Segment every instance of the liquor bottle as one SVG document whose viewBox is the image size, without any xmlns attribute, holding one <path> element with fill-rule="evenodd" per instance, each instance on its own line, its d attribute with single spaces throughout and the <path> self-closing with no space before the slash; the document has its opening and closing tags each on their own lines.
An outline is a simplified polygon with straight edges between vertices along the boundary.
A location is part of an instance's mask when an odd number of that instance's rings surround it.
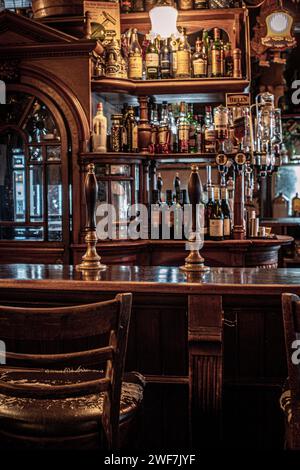
<svg viewBox="0 0 300 470">
<path fill-rule="evenodd" d="M 124 13 L 128 13 L 132 12 L 132 0 L 120 0 L 121 12 Z"/>
<path fill-rule="evenodd" d="M 185 29 L 183 27 L 183 36 L 180 38 L 178 47 L 177 56 L 177 63 L 176 78 L 189 78 L 191 75 L 191 52 L 190 47 L 186 33 Z"/>
<path fill-rule="evenodd" d="M 173 199 L 172 190 L 166 190 L 166 203 L 167 205 L 164 212 L 165 218 L 165 224 L 166 226 L 169 230 L 170 235 L 170 239 L 174 239 L 174 206 Z"/>
<path fill-rule="evenodd" d="M 178 0 L 178 9 L 181 10 L 189 10 L 193 9 L 193 0 Z"/>
<path fill-rule="evenodd" d="M 159 153 L 166 154 L 170 153 L 170 131 L 168 115 L 168 107 L 167 102 L 164 101 L 162 104 L 161 117 L 158 130 L 158 151 Z"/>
<path fill-rule="evenodd" d="M 223 239 L 224 229 L 224 219 L 222 210 L 220 202 L 220 194 L 219 187 L 214 187 L 214 203 L 210 214 L 209 225 L 209 238 L 212 240 L 218 241 Z"/>
<path fill-rule="evenodd" d="M 188 151 L 189 139 L 189 122 L 186 115 L 185 107 L 185 103 L 181 101 L 180 106 L 180 113 L 179 117 L 177 121 L 178 141 L 178 152 L 181 153 L 187 153 Z"/>
<path fill-rule="evenodd" d="M 204 153 L 215 153 L 216 149 L 216 141 L 215 130 L 212 117 L 212 110 L 211 106 L 206 106 L 205 111 L 205 115 L 203 129 L 203 149 Z"/>
<path fill-rule="evenodd" d="M 152 104 L 150 121 L 151 127 L 151 147 L 150 151 L 153 153 L 158 152 L 158 134 L 159 124 L 158 115 L 157 103 Z"/>
<path fill-rule="evenodd" d="M 189 122 L 189 144 L 188 149 L 189 153 L 196 153 L 197 151 L 196 130 L 197 126 L 197 122 L 194 117 L 193 112 L 193 105 L 189 103 L 188 108 L 187 118 Z"/>
<path fill-rule="evenodd" d="M 205 206 L 204 226 L 204 237 L 205 239 L 209 239 L 209 223 L 212 211 L 214 204 L 214 193 L 213 188 L 210 184 L 207 188 L 207 202 Z"/>
<path fill-rule="evenodd" d="M 138 150 L 138 127 L 134 111 L 133 106 L 128 106 L 128 110 L 125 124 L 127 137 L 127 146 L 128 152 L 137 152 Z"/>
<path fill-rule="evenodd" d="M 121 114 L 113 114 L 111 117 L 111 136 L 110 147 L 112 152 L 121 152 L 122 150 L 122 131 L 123 127 L 122 123 L 123 119 L 123 115 Z"/>
<path fill-rule="evenodd" d="M 298 193 L 296 193 L 292 200 L 292 213 L 293 217 L 300 217 L 300 199 Z"/>
<path fill-rule="evenodd" d="M 180 189 L 181 183 L 180 179 L 179 174 L 180 173 L 176 172 L 174 180 L 174 186 L 175 196 L 177 201 L 180 201 Z"/>
<path fill-rule="evenodd" d="M 130 47 L 129 51 L 128 70 L 128 78 L 136 80 L 142 79 L 143 73 L 143 68 L 142 51 L 138 40 L 137 29 L 134 29 L 132 35 Z"/>
<path fill-rule="evenodd" d="M 195 52 L 192 57 L 192 71 L 193 77 L 198 78 L 202 78 L 207 76 L 207 60 L 206 49 L 205 45 L 203 45 L 200 39 L 201 38 L 197 38 L 195 46 Z"/>
<path fill-rule="evenodd" d="M 170 151 L 174 153 L 177 152 L 178 148 L 178 143 L 177 128 L 175 118 L 173 113 L 172 104 L 168 104 L 168 116 L 170 132 Z"/>
<path fill-rule="evenodd" d="M 213 39 L 209 39 L 208 45 L 208 49 L 207 58 L 208 58 L 207 75 L 208 77 L 212 77 L 212 53 Z"/>
<path fill-rule="evenodd" d="M 194 9 L 198 10 L 199 9 L 205 9 L 209 8 L 208 1 L 209 0 L 194 0 Z"/>
<path fill-rule="evenodd" d="M 223 226 L 223 233 L 224 239 L 230 239 L 231 235 L 231 227 L 232 229 L 231 222 L 231 211 L 228 202 L 228 194 L 226 186 L 221 186 L 221 207 L 223 214 L 223 221 L 224 219 Z"/>
<path fill-rule="evenodd" d="M 220 33 L 220 29 L 218 28 L 214 28 L 214 40 L 212 46 L 212 76 L 215 77 L 220 77 L 221 75 L 222 70 L 221 63 L 221 50 Z"/>
<path fill-rule="evenodd" d="M 155 43 L 153 39 L 152 38 L 147 48 L 145 57 L 146 75 L 146 79 L 158 79 L 159 77 L 159 56 L 157 48 Z"/>
<path fill-rule="evenodd" d="M 170 55 L 170 51 L 168 43 L 168 39 L 165 39 L 161 48 L 160 53 L 160 75 L 161 79 L 167 79 L 171 77 L 171 68 Z"/>
<path fill-rule="evenodd" d="M 197 120 L 196 131 L 196 151 L 197 153 L 201 153 L 202 151 L 202 117 L 203 116 L 199 115 L 195 117 L 196 122 Z"/>
<path fill-rule="evenodd" d="M 233 78 L 242 78 L 241 58 L 241 50 L 237 48 L 233 50 Z"/>
<path fill-rule="evenodd" d="M 215 135 L 217 140 L 222 144 L 227 139 L 228 139 L 229 116 L 229 112 L 228 108 L 223 106 L 222 104 L 214 109 L 214 119 Z M 223 145 L 220 151 L 224 151 Z"/>
<path fill-rule="evenodd" d="M 158 197 L 161 204 L 162 201 L 162 195 L 163 181 L 161 175 L 161 173 L 158 173 L 157 178 L 157 183 Z"/>
<path fill-rule="evenodd" d="M 162 219 L 161 202 L 159 196 L 159 191 L 157 190 L 153 190 L 152 193 L 151 219 L 150 225 L 151 229 L 151 239 L 161 239 L 162 231 Z"/>
<path fill-rule="evenodd" d="M 107 151 L 107 119 L 103 113 L 103 104 L 98 102 L 97 108 L 97 112 L 93 120 L 93 127 L 92 146 L 94 152 L 99 152 L 103 153 Z"/>
<path fill-rule="evenodd" d="M 225 75 L 225 47 L 223 41 L 220 41 L 220 65 L 221 69 L 220 76 L 224 77 Z"/>
<path fill-rule="evenodd" d="M 170 60 L 170 69 L 171 77 L 174 78 L 175 78 L 177 69 L 177 57 L 178 43 L 174 35 L 172 34 L 169 40 Z"/>
<path fill-rule="evenodd" d="M 228 42 L 225 46 L 225 75 L 228 77 L 233 77 L 233 62 L 232 51 L 232 47 L 230 42 Z"/>
</svg>

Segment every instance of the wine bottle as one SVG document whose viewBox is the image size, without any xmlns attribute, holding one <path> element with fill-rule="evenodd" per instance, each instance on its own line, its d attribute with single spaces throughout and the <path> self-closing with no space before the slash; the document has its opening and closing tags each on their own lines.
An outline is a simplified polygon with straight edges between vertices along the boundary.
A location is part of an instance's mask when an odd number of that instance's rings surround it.
<svg viewBox="0 0 300 470">
<path fill-rule="evenodd" d="M 233 77 L 233 64 L 232 47 L 230 42 L 228 42 L 225 47 L 225 75 L 228 77 Z"/>
<path fill-rule="evenodd" d="M 145 61 L 146 71 L 146 77 L 148 80 L 151 79 L 158 79 L 159 77 L 159 55 L 154 40 L 152 39 L 149 44 L 146 51 Z"/>
<path fill-rule="evenodd" d="M 159 124 L 158 133 L 158 149 L 159 153 L 166 154 L 170 153 L 170 129 L 168 115 L 168 107 L 167 102 L 164 101 L 162 104 L 161 119 Z"/>
<path fill-rule="evenodd" d="M 204 237 L 205 239 L 209 239 L 209 223 L 214 203 L 214 194 L 213 187 L 208 185 L 207 190 L 207 198 L 208 198 L 207 202 L 205 206 L 204 228 Z"/>
<path fill-rule="evenodd" d="M 295 196 L 293 197 L 292 202 L 292 213 L 293 217 L 300 217 L 300 200 L 298 192 L 297 192 Z"/>
<path fill-rule="evenodd" d="M 177 152 L 178 148 L 177 129 L 175 118 L 173 112 L 172 104 L 168 104 L 168 116 L 170 131 L 170 151 L 174 153 Z"/>
<path fill-rule="evenodd" d="M 228 194 L 226 186 L 221 186 L 221 207 L 223 214 L 223 233 L 224 239 L 230 239 L 231 235 L 231 227 L 232 229 L 231 220 L 231 213 L 230 208 L 228 202 Z"/>
<path fill-rule="evenodd" d="M 220 194 L 219 187 L 214 187 L 214 203 L 210 214 L 209 225 L 209 238 L 212 240 L 219 241 L 223 239 L 224 229 L 224 219 L 222 210 L 220 202 Z"/>
<path fill-rule="evenodd" d="M 168 43 L 168 39 L 165 39 L 161 48 L 160 53 L 160 75 L 161 79 L 167 79 L 171 77 L 171 68 L 170 55 L 170 51 Z"/>
<path fill-rule="evenodd" d="M 171 77 L 174 78 L 176 77 L 177 67 L 177 59 L 178 43 L 174 35 L 171 35 L 169 42 L 170 56 L 170 69 Z"/>
<path fill-rule="evenodd" d="M 197 122 L 194 117 L 193 112 L 193 105 L 189 103 L 188 107 L 188 111 L 187 118 L 189 122 L 189 142 L 188 149 L 189 153 L 196 153 L 197 151 L 196 130 L 197 126 Z"/>
<path fill-rule="evenodd" d="M 212 46 L 212 76 L 215 77 L 220 77 L 222 72 L 221 59 L 221 50 L 220 33 L 220 29 L 218 28 L 214 28 L 214 40 Z"/>
</svg>

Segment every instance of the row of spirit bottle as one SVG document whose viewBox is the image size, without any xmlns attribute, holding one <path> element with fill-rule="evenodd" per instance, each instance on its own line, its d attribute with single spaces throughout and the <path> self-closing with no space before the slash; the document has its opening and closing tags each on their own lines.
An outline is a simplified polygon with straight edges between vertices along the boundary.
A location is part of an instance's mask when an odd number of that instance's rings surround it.
<svg viewBox="0 0 300 470">
<path fill-rule="evenodd" d="M 240 7 L 241 3 L 239 0 L 180 0 L 174 1 L 170 0 L 168 3 L 176 7 L 180 10 L 193 10 L 191 9 L 200 10 L 207 9 L 230 8 L 236 8 Z M 158 0 L 120 0 L 121 12 L 124 13 L 137 12 L 150 11 L 156 4 Z"/>
<path fill-rule="evenodd" d="M 173 35 L 168 39 L 161 41 L 159 37 L 150 39 L 150 35 L 146 35 L 141 47 L 136 28 L 122 37 L 122 48 L 118 41 L 114 40 L 107 45 L 100 71 L 95 72 L 96 76 L 104 75 L 109 78 L 128 78 L 134 80 L 143 80 L 181 78 L 203 78 L 210 77 L 214 78 L 221 77 L 242 78 L 241 55 L 241 49 L 233 49 L 230 42 L 224 42 L 221 38 L 221 32 L 219 28 L 214 28 L 212 39 L 207 30 L 202 30 L 202 37 L 197 38 L 193 48 L 190 44 L 184 27 L 180 36 L 177 40 Z"/>
<path fill-rule="evenodd" d="M 163 102 L 162 105 L 152 104 L 150 109 L 151 141 L 149 145 L 149 152 L 155 154 L 188 153 L 201 153 L 210 154 L 221 150 L 229 154 L 238 148 L 238 141 L 235 137 L 235 123 L 232 110 L 221 105 L 212 110 L 211 106 L 205 106 L 205 114 L 195 113 L 193 104 L 182 102 L 178 105 Z M 97 113 L 94 118 L 93 147 L 93 152 L 105 152 L 109 150 L 113 152 L 138 152 L 138 125 L 139 119 L 135 112 L 139 109 L 125 104 L 121 113 L 111 115 L 111 123 L 110 132 L 108 136 L 107 119 L 103 114 L 103 106 L 99 102 Z M 243 148 L 247 150 L 250 145 L 250 138 L 249 119 L 244 115 Z"/>
</svg>

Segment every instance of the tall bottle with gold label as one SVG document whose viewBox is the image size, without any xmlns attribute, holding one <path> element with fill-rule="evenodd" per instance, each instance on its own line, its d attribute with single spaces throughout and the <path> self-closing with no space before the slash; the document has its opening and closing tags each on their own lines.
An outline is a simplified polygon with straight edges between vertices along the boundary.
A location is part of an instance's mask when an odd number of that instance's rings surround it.
<svg viewBox="0 0 300 470">
<path fill-rule="evenodd" d="M 214 40 L 212 46 L 211 55 L 212 53 L 212 76 L 215 77 L 220 77 L 222 73 L 222 65 L 221 48 L 220 33 L 220 29 L 218 28 L 214 28 Z"/>
<path fill-rule="evenodd" d="M 178 43 L 174 35 L 171 35 L 170 39 L 169 39 L 170 59 L 170 65 L 171 77 L 174 78 L 176 77 L 177 67 L 177 59 Z"/>
<path fill-rule="evenodd" d="M 183 33 L 179 41 L 178 49 L 177 54 L 177 63 L 176 78 L 190 78 L 191 74 L 191 50 L 186 33 L 186 31 L 184 27 L 183 29 Z"/>
<path fill-rule="evenodd" d="M 143 73 L 143 69 L 142 50 L 138 40 L 137 29 L 134 29 L 132 35 L 129 51 L 128 66 L 128 78 L 136 80 L 142 79 Z"/>
<path fill-rule="evenodd" d="M 155 43 L 153 39 L 152 38 L 147 48 L 145 57 L 146 67 L 146 78 L 149 79 L 158 79 L 159 77 L 159 54 Z"/>
</svg>

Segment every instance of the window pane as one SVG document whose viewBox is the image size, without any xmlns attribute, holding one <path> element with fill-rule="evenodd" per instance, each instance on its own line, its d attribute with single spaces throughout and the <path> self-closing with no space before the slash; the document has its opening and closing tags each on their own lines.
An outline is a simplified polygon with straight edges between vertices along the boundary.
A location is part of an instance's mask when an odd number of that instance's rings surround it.
<svg viewBox="0 0 300 470">
<path fill-rule="evenodd" d="M 38 100 L 35 100 L 30 114 L 25 125 L 25 129 L 29 135 L 29 141 L 34 142 L 39 142 L 47 140 L 60 140 L 60 138 L 53 118 L 47 107 Z"/>
<path fill-rule="evenodd" d="M 47 146 L 47 160 L 50 161 L 60 161 L 61 159 L 61 152 L 60 154 L 61 149 L 60 146 Z"/>
<path fill-rule="evenodd" d="M 30 221 L 32 222 L 43 221 L 43 170 L 42 166 L 37 165 L 35 166 L 30 166 Z"/>
<path fill-rule="evenodd" d="M 43 159 L 42 154 L 42 148 L 40 147 L 29 147 L 29 151 L 30 161 L 33 161 L 42 162 Z"/>
<path fill-rule="evenodd" d="M 21 137 L 18 133 L 11 131 L 0 136 L 0 220 L 7 221 L 20 221 L 24 220 L 26 207 L 25 206 L 25 171 L 24 173 L 25 158 L 23 148 L 24 144 Z"/>
<path fill-rule="evenodd" d="M 43 227 L 25 227 L 27 226 L 19 227 L 0 227 L 0 239 L 3 240 L 31 240 L 42 241 L 44 237 Z"/>
<path fill-rule="evenodd" d="M 109 165 L 100 164 L 96 164 L 95 167 L 95 171 L 96 177 L 101 177 L 105 176 L 109 174 Z"/>
<path fill-rule="evenodd" d="M 111 165 L 111 174 L 113 175 L 126 176 L 130 176 L 130 165 Z"/>
<path fill-rule="evenodd" d="M 48 237 L 49 241 L 57 241 L 62 240 L 62 190 L 61 167 L 58 165 L 49 165 L 47 169 L 48 175 Z"/>
</svg>

